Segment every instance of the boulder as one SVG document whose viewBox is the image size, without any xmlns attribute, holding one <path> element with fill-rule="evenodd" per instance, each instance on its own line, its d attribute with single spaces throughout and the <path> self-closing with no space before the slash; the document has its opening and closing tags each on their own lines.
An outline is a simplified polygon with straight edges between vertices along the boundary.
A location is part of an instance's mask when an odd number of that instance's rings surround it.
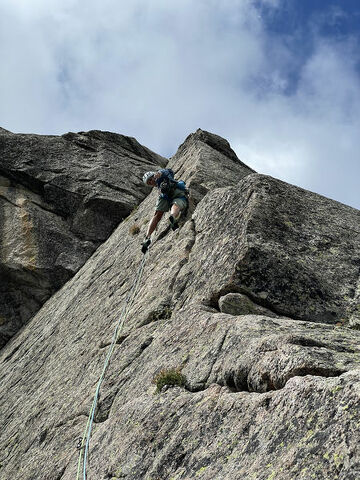
<svg viewBox="0 0 360 480">
<path fill-rule="evenodd" d="M 250 298 L 243 294 L 239 293 L 229 293 L 219 298 L 219 308 L 221 312 L 226 313 L 233 315 L 246 315 L 251 314 L 266 315 L 270 317 L 278 317 L 275 313 L 270 310 L 263 307 L 253 302 Z"/>
</svg>

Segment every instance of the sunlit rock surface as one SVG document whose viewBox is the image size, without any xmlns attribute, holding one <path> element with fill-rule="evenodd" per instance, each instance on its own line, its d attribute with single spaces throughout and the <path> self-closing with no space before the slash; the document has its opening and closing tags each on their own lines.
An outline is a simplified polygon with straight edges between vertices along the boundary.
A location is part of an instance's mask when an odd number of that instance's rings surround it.
<svg viewBox="0 0 360 480">
<path fill-rule="evenodd" d="M 358 318 L 359 211 L 248 169 L 227 150 L 213 147 L 227 143 L 206 132 L 198 131 L 187 139 L 169 163 L 195 191 L 191 209 L 177 231 L 170 230 L 166 215 L 159 226 L 149 253 L 139 290 L 118 339 L 102 388 L 91 441 L 87 479 L 168 480 L 229 480 L 358 479 L 360 475 L 360 331 L 349 328 L 352 319 Z M 156 203 L 156 192 L 151 192 L 62 288 L 52 296 L 23 330 L 4 347 L 0 354 L 0 474 L 5 478 L 70 480 L 76 478 L 78 455 L 76 445 L 84 430 L 95 389 L 116 324 L 143 255 L 139 248 Z M 180 369 L 186 380 L 184 387 L 165 386 L 157 395 L 153 376 L 171 367 Z M 234 173 L 218 183 L 223 162 L 234 162 Z M 248 311 L 224 309 L 230 296 L 238 309 L 246 307 Z M 193 150 L 194 166 L 190 163 L 189 150 Z"/>
</svg>

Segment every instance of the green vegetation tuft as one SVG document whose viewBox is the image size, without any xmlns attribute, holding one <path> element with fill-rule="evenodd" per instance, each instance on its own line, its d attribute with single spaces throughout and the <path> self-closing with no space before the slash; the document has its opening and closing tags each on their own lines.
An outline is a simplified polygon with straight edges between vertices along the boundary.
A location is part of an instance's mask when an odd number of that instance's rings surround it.
<svg viewBox="0 0 360 480">
<path fill-rule="evenodd" d="M 152 383 L 156 385 L 156 393 L 160 393 L 162 389 L 165 385 L 174 386 L 184 386 L 186 382 L 186 378 L 181 372 L 182 366 L 176 368 L 162 369 L 153 379 Z"/>
</svg>

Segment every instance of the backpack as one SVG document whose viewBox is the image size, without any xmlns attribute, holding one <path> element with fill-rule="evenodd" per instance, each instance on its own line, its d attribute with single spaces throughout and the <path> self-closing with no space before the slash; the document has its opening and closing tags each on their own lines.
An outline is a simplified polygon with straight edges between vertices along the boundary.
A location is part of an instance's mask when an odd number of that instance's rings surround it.
<svg viewBox="0 0 360 480">
<path fill-rule="evenodd" d="M 174 173 L 172 169 L 161 169 L 157 171 L 162 174 L 161 175 L 160 178 L 156 180 L 156 183 L 158 187 L 159 187 L 161 183 L 165 180 L 174 180 Z"/>
<path fill-rule="evenodd" d="M 158 171 L 162 174 L 160 178 L 156 180 L 157 185 L 161 193 L 161 197 L 168 199 L 173 193 L 176 188 L 181 189 L 184 193 L 186 199 L 189 193 L 183 180 L 176 181 L 174 178 L 174 173 L 172 169 L 162 169 Z"/>
<path fill-rule="evenodd" d="M 184 191 L 188 190 L 186 188 L 186 183 L 182 180 L 181 180 L 177 182 L 177 188 Z"/>
</svg>

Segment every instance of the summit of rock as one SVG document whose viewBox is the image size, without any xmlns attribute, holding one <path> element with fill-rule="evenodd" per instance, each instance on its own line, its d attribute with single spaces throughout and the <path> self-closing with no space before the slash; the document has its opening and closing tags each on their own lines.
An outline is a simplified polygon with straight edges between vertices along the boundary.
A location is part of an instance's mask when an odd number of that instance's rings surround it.
<svg viewBox="0 0 360 480">
<path fill-rule="evenodd" d="M 236 185 L 243 177 L 256 172 L 240 160 L 230 146 L 227 140 L 219 136 L 200 129 L 194 133 L 190 134 L 180 146 L 177 152 L 169 161 L 169 166 L 175 171 L 177 176 L 184 179 L 191 190 L 192 200 L 196 205 L 207 192 L 216 188 Z"/>
<path fill-rule="evenodd" d="M 195 132 L 190 134 L 180 146 L 179 149 L 181 151 L 187 147 L 190 144 L 194 142 L 201 142 L 209 146 L 220 153 L 230 158 L 236 162 L 240 162 L 236 154 L 231 147 L 228 141 L 222 137 L 213 133 L 198 128 Z"/>
</svg>

